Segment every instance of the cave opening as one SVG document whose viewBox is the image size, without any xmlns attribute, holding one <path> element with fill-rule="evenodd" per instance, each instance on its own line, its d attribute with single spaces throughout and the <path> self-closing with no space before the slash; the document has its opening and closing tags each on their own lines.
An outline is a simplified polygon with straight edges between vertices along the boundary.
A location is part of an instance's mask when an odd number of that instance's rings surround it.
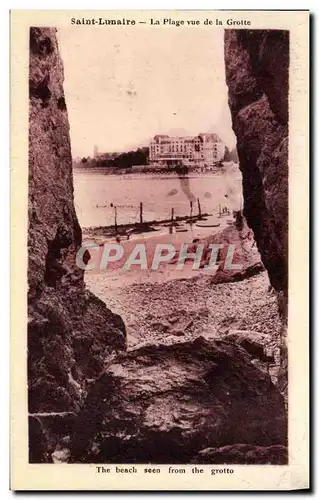
<svg viewBox="0 0 319 500">
<path fill-rule="evenodd" d="M 40 230 L 39 255 L 30 263 L 43 271 L 43 282 L 32 314 L 30 337 L 43 357 L 32 359 L 30 393 L 35 402 L 34 413 L 66 409 L 72 430 L 53 439 L 49 428 L 51 460 L 59 460 L 62 446 L 64 461 L 94 463 L 159 461 L 165 463 L 217 463 L 221 456 L 228 463 L 246 463 L 250 456 L 253 463 L 283 463 L 286 459 L 285 413 L 282 393 L 286 390 L 277 353 L 283 325 L 278 309 L 277 292 L 269 285 L 267 251 L 275 246 L 270 236 L 272 219 L 266 214 L 270 201 L 259 200 L 265 179 L 253 169 L 264 144 L 255 129 L 242 140 L 241 132 L 253 127 L 268 100 L 258 87 L 239 92 L 233 80 L 234 63 L 227 59 L 235 53 L 239 62 L 248 60 L 239 39 L 224 40 L 221 30 L 214 36 L 206 30 L 194 30 L 194 44 L 175 30 L 168 32 L 164 48 L 160 32 L 150 40 L 143 31 L 126 36 L 114 29 L 107 44 L 101 30 L 77 31 L 62 27 L 57 34 L 64 66 L 64 85 L 55 85 L 56 65 L 45 82 L 51 94 L 29 94 L 38 113 L 38 100 L 47 101 L 40 111 L 41 129 L 60 170 L 47 168 L 47 157 L 41 165 L 57 194 L 52 204 L 60 209 L 38 211 L 34 199 L 30 241 L 40 226 L 41 216 L 49 220 L 45 231 Z M 269 122 L 259 135 L 275 132 L 275 117 L 269 105 Z M 37 124 L 34 120 L 33 147 L 30 161 L 39 153 Z M 49 43 L 35 57 L 54 57 Z M 273 144 L 268 145 L 263 164 L 268 166 Z M 70 152 L 63 156 L 69 144 L 69 124 L 73 163 L 72 173 Z M 30 186 L 42 180 L 40 174 L 30 178 Z M 67 222 L 67 231 L 58 223 L 60 218 Z M 240 140 L 238 149 L 232 126 Z M 70 172 L 62 170 L 69 160 Z M 54 116 L 47 115 L 54 105 Z M 259 237 L 265 227 L 268 232 Z"/>
<path fill-rule="evenodd" d="M 269 299 L 272 289 L 260 257 L 253 233 L 243 216 L 242 176 L 239 166 L 228 101 L 224 55 L 224 35 L 222 31 L 214 35 L 199 31 L 190 50 L 188 37 L 172 31 L 170 37 L 177 47 L 173 58 L 168 55 L 168 46 L 157 56 L 154 49 L 162 42 L 159 35 L 147 47 L 143 42 L 145 35 L 141 33 L 138 40 L 139 51 L 132 56 L 130 36 L 126 41 L 118 33 L 98 55 L 90 48 L 101 45 L 103 34 L 91 32 L 81 42 L 81 35 L 65 29 L 59 31 L 59 41 L 65 66 L 65 89 L 70 124 L 76 209 L 83 233 L 83 242 L 89 246 L 90 259 L 85 276 L 86 285 L 116 313 L 122 317 L 126 325 L 128 343 L 133 346 L 148 341 L 181 341 L 201 335 L 216 338 L 242 330 L 268 334 L 268 316 L 280 324 L 276 308 L 275 298 Z M 223 155 L 211 167 L 199 161 L 193 165 L 186 162 L 188 149 L 192 148 L 195 159 L 207 154 L 213 136 L 212 154 L 223 144 Z M 133 57 L 135 70 L 122 74 L 117 71 L 124 59 Z M 235 269 L 225 269 L 229 245 L 235 246 Z M 84 119 L 84 110 L 79 104 L 82 94 L 90 95 L 92 105 Z M 177 81 L 166 81 L 177 61 L 184 63 L 175 74 Z M 200 65 L 205 64 L 205 70 L 195 79 L 194 59 Z M 163 151 L 163 161 L 151 164 L 158 151 Z M 211 51 L 215 53 L 214 64 L 207 65 Z M 82 61 L 72 53 L 75 47 L 81 53 Z M 131 124 L 138 120 L 137 132 L 132 133 Z M 225 247 L 211 251 L 207 245 L 219 245 Z M 84 66 L 94 68 L 93 72 L 84 75 Z M 107 111 L 107 117 L 101 115 L 101 101 Z M 181 159 L 165 160 L 165 150 L 172 157 Z M 73 85 L 83 75 L 81 88 Z M 182 95 L 177 103 L 173 101 L 179 91 Z M 199 266 L 194 265 L 195 256 L 199 255 Z M 180 257 L 182 245 L 187 256 Z M 203 245 L 202 254 L 196 254 L 197 249 Z M 102 61 L 110 61 L 108 70 Z M 184 267 L 177 265 L 183 257 Z M 153 269 L 155 260 L 161 262 Z M 146 165 L 133 165 L 140 161 Z M 155 141 L 145 137 L 155 136 Z M 216 259 L 211 259 L 215 250 Z"/>
</svg>

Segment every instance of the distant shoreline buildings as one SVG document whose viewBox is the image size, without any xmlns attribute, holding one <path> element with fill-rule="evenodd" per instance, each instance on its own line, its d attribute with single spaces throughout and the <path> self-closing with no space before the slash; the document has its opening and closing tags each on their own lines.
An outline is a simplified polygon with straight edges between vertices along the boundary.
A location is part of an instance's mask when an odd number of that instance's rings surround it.
<svg viewBox="0 0 319 500">
<path fill-rule="evenodd" d="M 187 166 L 210 167 L 215 165 L 223 160 L 226 147 L 216 133 L 201 133 L 197 136 L 187 136 L 177 137 L 165 135 L 156 135 L 151 139 L 149 149 L 149 164 L 168 166 Z"/>
<path fill-rule="evenodd" d="M 179 168 L 189 169 L 191 171 L 215 171 L 223 164 L 231 161 L 238 162 L 238 157 L 235 147 L 231 152 L 216 133 L 201 133 L 196 136 L 182 136 L 156 135 L 149 141 L 149 147 L 138 147 L 137 149 L 123 152 L 108 152 L 100 153 L 97 145 L 94 145 L 93 152 L 93 157 L 75 158 L 73 163 L 75 168 L 79 167 L 92 168 L 104 168 L 112 171 L 116 171 L 120 169 L 133 169 L 135 171 L 143 171 L 148 172 L 174 169 Z"/>
</svg>

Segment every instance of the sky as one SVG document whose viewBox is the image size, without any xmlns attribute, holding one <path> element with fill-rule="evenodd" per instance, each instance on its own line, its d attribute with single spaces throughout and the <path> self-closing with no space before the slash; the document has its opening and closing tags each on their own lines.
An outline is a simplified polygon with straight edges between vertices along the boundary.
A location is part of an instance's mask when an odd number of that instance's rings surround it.
<svg viewBox="0 0 319 500">
<path fill-rule="evenodd" d="M 235 146 L 236 142 L 232 128 L 225 79 L 223 52 L 223 30 L 211 30 L 206 27 L 187 28 L 165 27 L 149 29 L 143 25 L 132 27 L 107 27 L 81 26 L 60 28 L 58 32 L 59 45 L 64 67 L 64 86 L 70 126 L 72 157 L 92 156 L 95 144 L 100 152 L 123 151 L 147 144 L 154 134 L 196 135 L 202 132 L 217 132 L 229 148 Z"/>
</svg>

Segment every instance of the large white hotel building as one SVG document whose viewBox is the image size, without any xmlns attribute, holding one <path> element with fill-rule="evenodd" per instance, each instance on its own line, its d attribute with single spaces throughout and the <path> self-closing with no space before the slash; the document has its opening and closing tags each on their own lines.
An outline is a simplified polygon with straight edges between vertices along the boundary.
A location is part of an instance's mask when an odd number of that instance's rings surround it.
<svg viewBox="0 0 319 500">
<path fill-rule="evenodd" d="M 225 152 L 225 145 L 216 133 L 201 133 L 197 136 L 172 137 L 167 135 L 155 135 L 150 143 L 149 154 L 149 163 L 159 165 L 179 165 L 188 166 L 209 167 L 223 160 Z"/>
</svg>

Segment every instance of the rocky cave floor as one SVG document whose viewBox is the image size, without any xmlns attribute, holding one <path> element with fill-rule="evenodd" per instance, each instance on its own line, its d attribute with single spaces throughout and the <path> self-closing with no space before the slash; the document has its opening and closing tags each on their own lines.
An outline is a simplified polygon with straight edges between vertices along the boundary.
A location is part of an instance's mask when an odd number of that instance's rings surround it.
<svg viewBox="0 0 319 500">
<path fill-rule="evenodd" d="M 268 371 L 275 384 L 278 368 L 276 354 L 282 329 L 282 325 L 278 312 L 276 294 L 271 288 L 266 270 L 257 275 L 239 282 L 212 284 L 210 276 L 201 275 L 186 279 L 170 280 L 163 283 L 136 283 L 114 288 L 105 275 L 86 275 L 86 283 L 89 289 L 108 305 L 113 312 L 121 315 L 126 325 L 128 350 L 134 350 L 144 345 L 151 344 L 171 345 L 180 342 L 191 341 L 200 336 L 209 339 L 217 339 L 226 338 L 240 343 L 253 357 L 260 368 Z"/>
<path fill-rule="evenodd" d="M 279 346 L 283 328 L 278 311 L 276 294 L 270 287 L 267 272 L 262 271 L 254 276 L 240 281 L 212 284 L 213 275 L 200 274 L 184 279 L 173 279 L 158 283 L 144 282 L 126 283 L 116 287 L 106 274 L 86 275 L 86 285 L 116 313 L 122 315 L 127 331 L 127 351 L 110 359 L 106 367 L 90 388 L 84 406 L 74 420 L 70 434 L 63 432 L 58 440 L 51 437 L 51 451 L 48 461 L 79 463 L 138 463 L 287 464 L 285 390 L 281 386 L 282 365 Z"/>
</svg>

